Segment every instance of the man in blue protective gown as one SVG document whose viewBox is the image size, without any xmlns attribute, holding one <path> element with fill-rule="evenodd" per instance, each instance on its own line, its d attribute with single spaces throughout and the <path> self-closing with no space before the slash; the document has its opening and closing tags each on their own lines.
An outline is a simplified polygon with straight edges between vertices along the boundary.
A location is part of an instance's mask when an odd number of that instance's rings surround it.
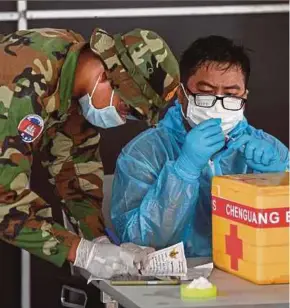
<svg viewBox="0 0 290 308">
<path fill-rule="evenodd" d="M 133 242 L 139 245 L 151 246 L 160 249 L 183 240 L 187 257 L 211 256 L 211 183 L 213 175 L 237 174 L 267 172 L 282 172 L 288 169 L 288 150 L 280 141 L 268 134 L 249 125 L 244 116 L 244 109 L 247 103 L 247 86 L 250 73 L 250 61 L 242 46 L 237 46 L 229 39 L 218 36 L 211 36 L 197 40 L 184 52 L 180 64 L 182 83 L 179 88 L 178 99 L 157 127 L 147 130 L 138 136 L 125 147 L 119 157 L 116 168 L 111 207 L 111 217 L 117 233 L 122 242 Z"/>
</svg>

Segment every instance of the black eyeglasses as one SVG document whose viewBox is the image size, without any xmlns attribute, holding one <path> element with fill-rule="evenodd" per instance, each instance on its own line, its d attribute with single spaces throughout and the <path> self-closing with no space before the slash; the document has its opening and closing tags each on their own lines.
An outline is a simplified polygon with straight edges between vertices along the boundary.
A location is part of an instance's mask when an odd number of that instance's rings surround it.
<svg viewBox="0 0 290 308">
<path fill-rule="evenodd" d="M 214 106 L 219 99 L 224 109 L 228 110 L 237 111 L 243 108 L 247 100 L 243 98 L 239 97 L 231 96 L 220 96 L 204 94 L 199 94 L 193 93 L 189 90 L 187 89 L 188 92 L 194 97 L 194 101 L 195 105 L 201 107 L 206 108 L 210 108 Z"/>
</svg>

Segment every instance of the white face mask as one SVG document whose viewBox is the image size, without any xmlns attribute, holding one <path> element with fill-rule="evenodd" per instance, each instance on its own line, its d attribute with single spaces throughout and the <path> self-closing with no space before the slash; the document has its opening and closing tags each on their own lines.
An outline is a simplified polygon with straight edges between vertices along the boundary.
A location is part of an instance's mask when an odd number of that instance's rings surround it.
<svg viewBox="0 0 290 308">
<path fill-rule="evenodd" d="M 92 104 L 92 97 L 99 82 L 100 75 L 92 91 L 91 95 L 87 94 L 79 99 L 80 104 L 82 109 L 83 115 L 86 119 L 89 122 L 93 125 L 97 127 L 105 128 L 109 128 L 119 126 L 125 124 L 126 121 L 121 118 L 116 109 L 115 106 L 112 105 L 113 101 L 114 89 L 112 92 L 110 100 L 110 106 L 100 109 L 95 108 Z"/>
<path fill-rule="evenodd" d="M 220 100 L 217 101 L 213 107 L 207 108 L 196 106 L 195 102 L 195 98 L 191 95 L 187 95 L 185 91 L 184 87 L 181 83 L 181 86 L 185 95 L 188 100 L 187 112 L 185 118 L 188 122 L 191 127 L 193 127 L 206 120 L 213 118 L 221 118 L 222 121 L 221 126 L 224 133 L 227 134 L 232 130 L 233 130 L 238 123 L 243 120 L 244 116 L 244 112 L 243 108 L 239 110 L 234 110 L 236 111 L 224 109 Z"/>
</svg>

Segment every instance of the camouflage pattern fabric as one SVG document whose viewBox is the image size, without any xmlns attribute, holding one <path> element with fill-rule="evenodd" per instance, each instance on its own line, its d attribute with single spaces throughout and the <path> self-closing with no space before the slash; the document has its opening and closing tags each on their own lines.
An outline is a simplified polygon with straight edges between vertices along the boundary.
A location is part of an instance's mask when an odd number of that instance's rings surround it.
<svg viewBox="0 0 290 308">
<path fill-rule="evenodd" d="M 123 35 L 111 35 L 101 29 L 97 28 L 93 33 L 90 40 L 90 46 L 93 52 L 101 57 L 106 66 L 108 78 L 111 80 L 112 85 L 124 101 L 124 102 L 133 107 L 140 113 L 148 117 L 149 124 L 155 124 L 158 120 L 158 112 L 167 105 L 174 95 L 180 81 L 179 66 L 177 61 L 165 41 L 155 32 L 142 29 L 135 29 Z"/>
<path fill-rule="evenodd" d="M 44 156 L 43 164 L 49 171 L 57 193 L 62 198 L 64 207 L 85 238 L 92 239 L 103 234 L 103 220 L 101 212 L 103 167 L 99 153 L 99 145 L 100 135 L 97 128 L 92 127 L 83 117 L 78 104 L 74 104 L 71 99 L 75 68 L 80 50 L 86 43 L 80 35 L 68 30 L 44 29 L 20 31 L 0 38 L 0 61 L 1 65 L 0 78 L 0 235 L 1 239 L 55 264 L 61 266 L 65 260 L 72 242 L 76 235 L 68 231 L 53 221 L 51 207 L 29 188 L 29 182 L 33 157 L 38 152 L 42 152 Z M 34 140 L 29 138 L 36 133 L 40 136 Z"/>
</svg>

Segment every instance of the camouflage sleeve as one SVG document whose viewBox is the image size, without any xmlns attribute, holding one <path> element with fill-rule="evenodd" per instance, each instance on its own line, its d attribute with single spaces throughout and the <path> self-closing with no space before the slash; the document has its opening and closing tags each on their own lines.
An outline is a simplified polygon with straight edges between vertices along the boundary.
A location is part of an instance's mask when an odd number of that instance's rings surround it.
<svg viewBox="0 0 290 308">
<path fill-rule="evenodd" d="M 66 230 L 61 226 L 53 221 L 52 216 L 51 207 L 35 193 L 29 189 L 29 178 L 30 180 L 33 147 L 32 143 L 26 143 L 22 141 L 20 135 L 15 133 L 18 121 L 10 108 L 9 116 L 1 113 L 0 122 L 0 227 L 0 238 L 7 242 L 24 249 L 37 256 L 53 263 L 58 266 L 62 265 L 68 254 L 71 245 L 76 236 Z M 3 109 L 3 100 L 1 105 Z"/>
<path fill-rule="evenodd" d="M 95 238 L 104 234 L 104 226 L 101 206 L 103 197 L 102 187 L 103 181 L 103 167 L 99 153 L 99 145 L 100 135 L 98 131 L 84 119 L 77 103 L 73 103 L 68 112 L 68 116 L 66 122 L 59 128 L 47 152 L 50 152 L 50 159 L 44 163 L 48 168 L 49 172 L 52 177 L 51 181 L 55 186 L 64 206 L 64 210 L 69 217 L 71 222 L 76 227 L 79 234 L 89 240 Z"/>
<path fill-rule="evenodd" d="M 68 33 L 65 40 L 66 31 L 55 34 L 44 32 L 25 31 L 9 35 L 2 40 L 0 46 L 0 61 L 1 65 L 0 84 L 0 239 L 10 243 L 59 266 L 65 261 L 72 243 L 77 236 L 65 230 L 61 225 L 53 222 L 51 207 L 33 191 L 29 187 L 33 154 L 40 148 L 42 140 L 41 131 L 43 127 L 36 125 L 38 132 L 35 131 L 35 126 L 30 124 L 38 118 L 46 120 L 45 103 L 45 98 L 54 98 L 53 94 L 56 90 L 59 75 L 66 53 L 74 38 Z M 37 133 L 39 137 L 32 141 L 26 140 L 27 136 L 20 131 L 20 122 L 26 125 L 25 121 L 31 123 L 24 129 L 30 130 L 33 136 Z"/>
</svg>

